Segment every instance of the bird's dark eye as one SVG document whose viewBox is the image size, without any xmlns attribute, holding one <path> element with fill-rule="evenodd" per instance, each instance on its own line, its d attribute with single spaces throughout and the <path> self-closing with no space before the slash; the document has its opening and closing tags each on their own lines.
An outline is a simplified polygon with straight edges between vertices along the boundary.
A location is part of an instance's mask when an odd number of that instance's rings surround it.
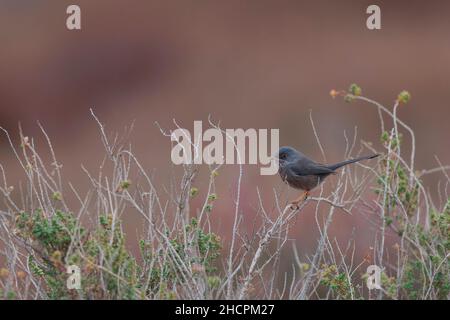
<svg viewBox="0 0 450 320">
<path fill-rule="evenodd" d="M 282 153 L 281 155 L 280 153 L 280 159 L 285 159 L 286 158 L 286 154 Z"/>
</svg>

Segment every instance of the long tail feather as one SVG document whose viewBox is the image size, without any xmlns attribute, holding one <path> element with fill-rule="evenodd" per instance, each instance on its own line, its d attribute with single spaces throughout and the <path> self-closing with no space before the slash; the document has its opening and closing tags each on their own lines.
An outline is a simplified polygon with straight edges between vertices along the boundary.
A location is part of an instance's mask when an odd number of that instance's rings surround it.
<svg viewBox="0 0 450 320">
<path fill-rule="evenodd" d="M 378 154 L 374 154 L 374 155 L 359 157 L 360 158 L 351 159 L 327 166 L 329 169 L 334 170 L 346 165 L 364 160 L 372 159 L 377 157 L 380 155 Z"/>
</svg>

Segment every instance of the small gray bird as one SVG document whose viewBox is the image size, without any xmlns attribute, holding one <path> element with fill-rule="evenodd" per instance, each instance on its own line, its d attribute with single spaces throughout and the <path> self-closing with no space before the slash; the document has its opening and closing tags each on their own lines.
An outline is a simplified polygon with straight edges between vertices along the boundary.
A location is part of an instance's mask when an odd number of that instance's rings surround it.
<svg viewBox="0 0 450 320">
<path fill-rule="evenodd" d="M 327 165 L 317 163 L 310 159 L 300 152 L 291 147 L 281 147 L 278 152 L 277 157 L 279 161 L 279 173 L 283 181 L 287 183 L 291 188 L 300 189 L 304 191 L 299 197 L 291 202 L 294 207 L 298 207 L 299 202 L 306 199 L 308 196 L 310 191 L 319 185 L 325 178 L 331 174 L 335 174 L 337 169 L 343 166 L 363 160 L 376 158 L 379 154 L 370 155 L 344 161 L 335 164 Z"/>
</svg>

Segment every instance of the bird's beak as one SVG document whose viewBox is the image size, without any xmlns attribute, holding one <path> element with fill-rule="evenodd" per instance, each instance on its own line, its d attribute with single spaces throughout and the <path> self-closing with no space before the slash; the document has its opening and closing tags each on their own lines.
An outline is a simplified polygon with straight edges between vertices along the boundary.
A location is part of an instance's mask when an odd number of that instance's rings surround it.
<svg viewBox="0 0 450 320">
<path fill-rule="evenodd" d="M 282 161 L 277 157 L 279 156 L 271 156 L 270 159 L 272 161 L 277 161 L 275 162 L 279 163 Z"/>
<path fill-rule="evenodd" d="M 272 161 L 274 162 L 278 165 L 276 166 L 281 166 L 283 164 L 283 160 L 279 159 L 279 157 L 277 156 L 271 156 L 270 158 L 272 163 Z"/>
</svg>

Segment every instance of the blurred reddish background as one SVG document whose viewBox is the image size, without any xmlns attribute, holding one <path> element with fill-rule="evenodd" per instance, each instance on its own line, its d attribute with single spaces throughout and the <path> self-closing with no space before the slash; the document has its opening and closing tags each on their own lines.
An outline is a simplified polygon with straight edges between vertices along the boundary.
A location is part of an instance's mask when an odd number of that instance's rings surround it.
<svg viewBox="0 0 450 320">
<path fill-rule="evenodd" d="M 164 128 L 171 129 L 173 117 L 183 126 L 191 128 L 194 120 L 206 120 L 209 114 L 225 128 L 280 128 L 280 145 L 292 145 L 314 158 L 322 160 L 308 118 L 311 109 L 329 161 L 341 160 L 345 146 L 344 129 L 350 136 L 357 125 L 359 139 L 373 142 L 380 151 L 378 120 L 375 110 L 361 103 L 349 104 L 329 96 L 330 89 L 345 89 L 354 81 L 361 86 L 365 95 L 391 106 L 398 93 L 405 88 L 411 92 L 413 101 L 399 111 L 402 118 L 415 129 L 417 136 L 417 169 L 436 167 L 435 154 L 445 163 L 450 163 L 449 139 L 450 63 L 450 1 L 377 1 L 382 11 L 382 31 L 371 31 L 366 28 L 366 9 L 373 1 L 127 1 L 123 0 L 33 1 L 1 0 L 0 8 L 0 125 L 17 137 L 17 126 L 20 121 L 27 136 L 38 136 L 36 121 L 41 121 L 51 138 L 59 160 L 64 164 L 64 176 L 81 190 L 88 187 L 88 178 L 81 172 L 80 163 L 93 170 L 98 167 L 103 155 L 98 129 L 89 112 L 92 107 L 109 132 L 121 131 L 135 119 L 135 128 L 130 140 L 141 161 L 148 170 L 154 169 L 158 185 L 168 184 L 173 170 L 170 164 L 170 141 L 161 135 L 154 122 L 158 121 Z M 273 207 L 272 187 L 281 187 L 278 177 L 260 176 L 258 168 L 246 166 L 243 182 L 242 212 L 253 211 L 257 206 L 256 185 L 261 188 L 268 206 Z M 219 199 L 214 210 L 222 236 L 228 242 L 237 172 L 235 167 L 225 169 L 227 173 L 218 177 Z M 367 251 L 374 238 L 363 219 L 340 215 L 334 221 L 331 233 L 346 243 L 353 230 L 361 254 Z M 318 235 L 312 211 L 297 218 L 292 236 L 302 254 L 314 252 Z M 21 174 L 2 135 L 0 161 L 8 170 L 10 184 L 18 184 Z M 80 5 L 82 12 L 82 31 L 68 31 L 65 26 L 66 7 L 74 3 Z M 203 190 L 208 182 L 199 179 L 196 183 Z M 290 250 L 286 255 L 286 270 L 292 255 Z M 434 189 L 435 177 L 429 177 L 430 186 Z"/>
</svg>

